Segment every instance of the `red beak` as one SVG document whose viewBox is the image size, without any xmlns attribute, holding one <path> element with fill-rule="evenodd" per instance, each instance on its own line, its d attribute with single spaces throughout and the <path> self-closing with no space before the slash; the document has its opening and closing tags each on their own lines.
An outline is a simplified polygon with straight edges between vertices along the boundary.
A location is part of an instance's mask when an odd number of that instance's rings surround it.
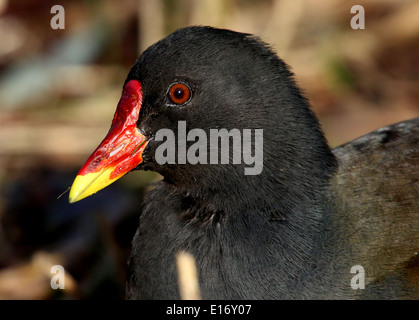
<svg viewBox="0 0 419 320">
<path fill-rule="evenodd" d="M 76 177 L 70 190 L 69 201 L 71 203 L 78 201 L 93 194 L 109 185 L 136 167 L 143 161 L 142 154 L 148 142 L 145 136 L 141 134 L 139 130 L 136 126 L 139 116 L 142 103 L 142 92 L 141 83 L 136 80 L 131 80 L 125 86 L 109 131 L 107 135 L 83 166 Z"/>
</svg>

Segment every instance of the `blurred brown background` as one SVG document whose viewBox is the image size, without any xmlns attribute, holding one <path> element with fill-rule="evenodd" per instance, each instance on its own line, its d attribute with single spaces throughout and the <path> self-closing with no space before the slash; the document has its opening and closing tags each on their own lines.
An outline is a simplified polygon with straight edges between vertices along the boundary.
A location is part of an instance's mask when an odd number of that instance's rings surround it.
<svg viewBox="0 0 419 320">
<path fill-rule="evenodd" d="M 419 1 L 409 0 L 234 0 L 230 1 L 220 0 L 118 0 L 74 1 L 24 0 L 14 1 L 0 0 L 0 299 L 92 299 L 97 298 L 120 299 L 124 297 L 125 265 L 131 239 L 136 228 L 143 195 L 149 183 L 159 177 L 153 173 L 139 172 L 130 174 L 94 196 L 72 205 L 67 202 L 68 193 L 59 197 L 71 184 L 78 170 L 107 132 L 127 73 L 137 57 L 146 47 L 180 27 L 191 25 L 211 25 L 255 34 L 273 45 L 279 56 L 290 65 L 319 118 L 332 147 L 388 124 L 419 116 Z M 67 277 L 65 290 L 52 290 L 50 286 L 50 267 L 55 264 L 64 265 Z M 352 6 L 357 4 L 365 7 L 365 30 L 353 30 L 350 26 Z M 63 5 L 65 12 L 65 30 L 53 30 L 50 25 L 52 5 Z"/>
</svg>

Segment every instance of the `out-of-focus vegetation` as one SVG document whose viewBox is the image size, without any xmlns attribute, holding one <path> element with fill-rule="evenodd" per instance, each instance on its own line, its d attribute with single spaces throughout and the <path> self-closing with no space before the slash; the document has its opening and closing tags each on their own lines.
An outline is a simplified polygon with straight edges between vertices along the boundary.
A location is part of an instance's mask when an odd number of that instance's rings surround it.
<svg viewBox="0 0 419 320">
<path fill-rule="evenodd" d="M 80 167 L 107 132 L 128 70 L 139 54 L 149 45 L 179 28 L 188 25 L 208 25 L 256 34 L 273 46 L 280 56 L 292 67 L 297 79 L 320 119 L 329 142 L 334 146 L 390 123 L 419 116 L 419 2 L 412 0 L 361 0 L 356 2 L 344 0 L 157 0 L 118 0 L 74 1 L 24 0 L 14 1 L 0 0 L 0 299 L 59 299 L 124 298 L 125 265 L 131 239 L 136 228 L 143 195 L 150 182 L 159 178 L 156 174 L 140 172 L 130 174 L 96 195 L 73 205 L 68 204 L 66 191 Z M 66 290 L 52 290 L 50 286 L 50 265 L 62 264 L 66 271 Z M 350 27 L 351 7 L 356 4 L 364 5 L 366 15 L 365 30 L 354 30 Z M 50 27 L 51 7 L 58 4 L 65 8 L 65 30 L 54 30 Z"/>
</svg>

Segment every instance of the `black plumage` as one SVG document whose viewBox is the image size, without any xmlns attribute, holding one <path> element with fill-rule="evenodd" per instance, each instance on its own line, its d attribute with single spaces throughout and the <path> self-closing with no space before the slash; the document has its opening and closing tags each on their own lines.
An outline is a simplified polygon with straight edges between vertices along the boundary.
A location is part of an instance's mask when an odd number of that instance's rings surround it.
<svg viewBox="0 0 419 320">
<path fill-rule="evenodd" d="M 179 298 L 174 254 L 183 249 L 192 253 L 196 260 L 202 297 L 206 299 L 298 299 L 359 298 L 419 298 L 419 211 L 418 207 L 419 171 L 419 118 L 377 130 L 331 151 L 307 100 L 298 88 L 288 67 L 267 45 L 252 35 L 205 27 L 189 27 L 177 31 L 146 50 L 134 64 L 125 82 L 136 79 L 142 84 L 143 100 L 137 126 L 150 140 L 143 154 L 144 160 L 136 169 L 157 171 L 164 177 L 146 197 L 129 260 L 127 299 L 166 299 Z M 200 128 L 208 132 L 212 128 L 263 129 L 263 171 L 258 175 L 243 175 L 244 164 L 157 164 L 154 154 L 159 143 L 153 138 L 160 128 L 171 128 L 175 133 L 179 121 L 186 121 L 188 129 Z M 178 106 L 168 105 L 167 90 L 175 82 L 187 83 L 192 91 L 192 98 L 186 104 Z M 354 290 L 351 286 L 351 268 L 359 264 L 365 269 L 365 289 Z"/>
</svg>

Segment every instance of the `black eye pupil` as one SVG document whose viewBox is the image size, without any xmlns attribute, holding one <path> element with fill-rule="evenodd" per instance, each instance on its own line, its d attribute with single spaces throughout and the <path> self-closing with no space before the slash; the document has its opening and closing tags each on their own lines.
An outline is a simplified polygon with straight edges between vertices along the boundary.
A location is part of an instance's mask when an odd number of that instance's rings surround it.
<svg viewBox="0 0 419 320">
<path fill-rule="evenodd" d="M 179 88 L 175 90 L 173 94 L 174 96 L 174 98 L 178 99 L 182 99 L 184 95 L 185 94 L 183 89 Z"/>
</svg>

